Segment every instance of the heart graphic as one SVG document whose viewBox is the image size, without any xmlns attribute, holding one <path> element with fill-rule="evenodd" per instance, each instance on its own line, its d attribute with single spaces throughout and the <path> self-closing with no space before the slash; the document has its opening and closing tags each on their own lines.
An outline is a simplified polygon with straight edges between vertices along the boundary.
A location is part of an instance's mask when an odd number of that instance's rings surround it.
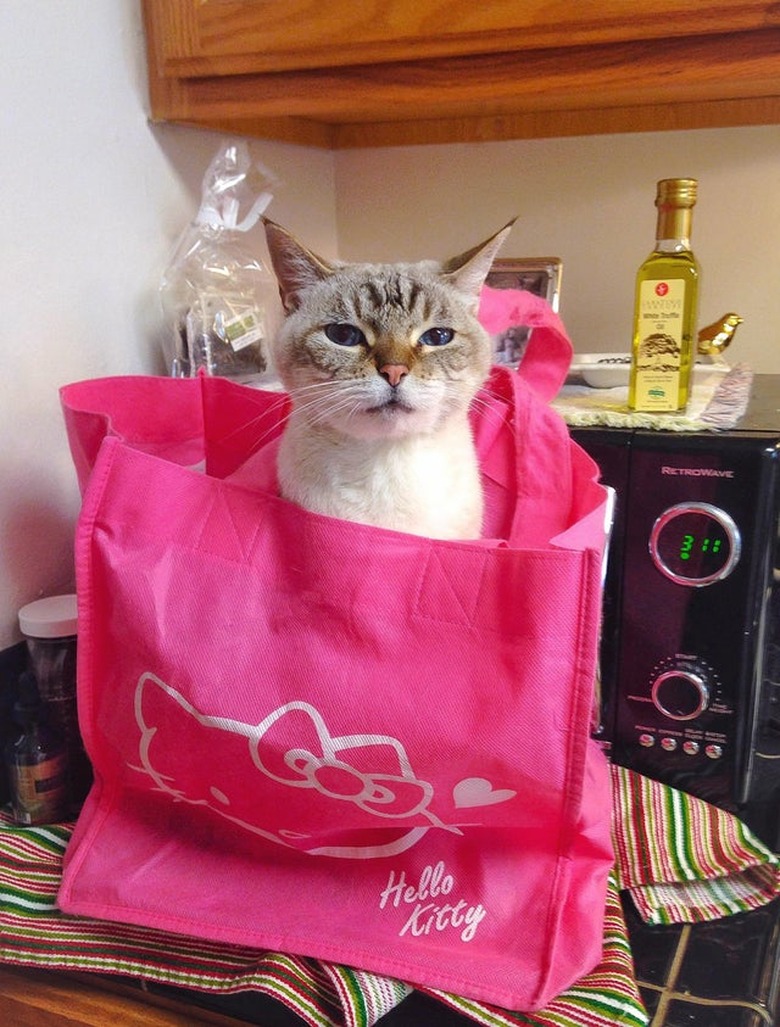
<svg viewBox="0 0 780 1027">
<path fill-rule="evenodd" d="M 460 780 L 453 789 L 453 798 L 455 806 L 460 808 L 492 805 L 504 802 L 516 796 L 516 791 L 508 789 L 494 789 L 489 780 L 483 778 L 476 777 Z"/>
</svg>

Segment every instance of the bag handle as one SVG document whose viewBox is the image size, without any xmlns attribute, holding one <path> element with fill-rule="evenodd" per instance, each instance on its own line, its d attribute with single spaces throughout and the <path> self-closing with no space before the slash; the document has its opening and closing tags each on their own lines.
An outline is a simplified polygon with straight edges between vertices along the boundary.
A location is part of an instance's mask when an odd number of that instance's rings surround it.
<svg viewBox="0 0 780 1027">
<path fill-rule="evenodd" d="M 529 341 L 518 370 L 520 376 L 542 400 L 549 402 L 557 394 L 564 382 L 572 359 L 573 347 L 562 322 L 546 300 L 527 291 L 508 289 L 495 289 L 485 285 L 481 291 L 478 316 L 480 323 L 491 335 L 496 336 L 513 327 L 525 326 L 531 329 Z"/>
</svg>

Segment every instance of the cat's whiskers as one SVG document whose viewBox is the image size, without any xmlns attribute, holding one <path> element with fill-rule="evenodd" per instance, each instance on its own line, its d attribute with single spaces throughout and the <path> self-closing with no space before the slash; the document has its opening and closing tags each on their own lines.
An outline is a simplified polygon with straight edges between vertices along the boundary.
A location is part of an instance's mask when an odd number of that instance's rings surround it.
<svg viewBox="0 0 780 1027">
<path fill-rule="evenodd" d="M 340 398 L 344 392 L 357 392 L 362 391 L 363 387 L 361 382 L 332 380 L 327 382 L 322 382 L 295 388 L 289 392 L 294 406 L 300 407 L 315 403 L 325 402 Z M 308 390 L 318 390 L 309 392 Z"/>
<path fill-rule="evenodd" d="M 273 404 L 265 411 L 239 425 L 221 437 L 219 441 L 223 444 L 231 440 L 236 436 L 247 433 L 255 424 L 259 425 L 268 420 L 269 425 L 253 442 L 248 455 L 254 454 L 263 446 L 268 438 L 278 434 L 289 419 L 290 413 L 289 408 L 284 414 L 280 414 L 279 409 L 286 401 L 284 394 L 279 394 L 277 402 Z"/>
<path fill-rule="evenodd" d="M 491 413 L 496 413 L 493 404 L 486 399 L 479 392 L 471 399 L 470 407 L 481 410 L 484 414 Z"/>
<path fill-rule="evenodd" d="M 270 418 L 269 426 L 254 439 L 246 457 L 257 453 L 264 446 L 269 439 L 277 436 L 286 425 L 294 411 L 295 407 L 291 405 L 284 414 L 280 414 L 278 408 L 286 403 L 286 394 L 279 394 L 278 402 L 264 412 L 236 427 L 225 435 L 220 441 L 225 442 L 240 434 L 244 434 L 250 431 L 255 424 L 261 424 Z M 325 396 L 319 395 L 298 405 L 298 408 L 314 406 L 321 402 L 324 407 L 323 417 L 333 409 L 331 395 Z M 340 391 L 338 386 L 344 386 L 348 384 L 327 380 L 295 388 L 293 395 L 297 395 L 307 390 L 328 386 Z"/>
<path fill-rule="evenodd" d="M 364 406 L 365 389 L 362 382 L 331 380 L 297 388 L 291 392 L 294 411 L 304 417 L 309 424 L 315 427 L 337 415 L 346 412 L 347 420 Z M 310 396 L 306 396 L 300 401 L 300 394 L 308 389 L 316 389 L 324 385 L 332 387 Z"/>
<path fill-rule="evenodd" d="M 280 427 L 284 427 L 295 410 L 299 411 L 312 427 L 316 427 L 338 414 L 343 414 L 346 421 L 365 407 L 349 393 L 363 393 L 363 384 L 358 381 L 326 379 L 295 387 L 289 393 L 293 405 L 280 417 L 274 409 L 274 418 L 271 424 L 254 440 L 249 453 L 254 454 L 262 448 L 269 438 L 278 434 Z M 501 416 L 492 404 L 478 394 L 470 401 L 485 414 L 495 418 Z M 260 424 L 270 416 L 265 412 L 232 430 L 226 438 L 248 431 L 254 423 Z M 457 383 L 448 381 L 444 384 L 446 393 L 456 399 L 461 399 Z M 279 406 L 285 401 L 280 393 Z"/>
<path fill-rule="evenodd" d="M 500 407 L 489 399 L 484 397 L 478 392 L 473 398 L 471 402 L 471 408 L 479 410 L 483 419 L 491 418 L 498 421 L 509 430 L 512 430 L 512 426 L 506 419 Z"/>
<path fill-rule="evenodd" d="M 328 378 L 293 387 L 289 391 L 290 395 L 294 397 L 305 392 L 318 390 L 326 388 L 337 389 L 342 386 L 354 384 L 351 380 L 344 381 L 332 378 Z"/>
</svg>

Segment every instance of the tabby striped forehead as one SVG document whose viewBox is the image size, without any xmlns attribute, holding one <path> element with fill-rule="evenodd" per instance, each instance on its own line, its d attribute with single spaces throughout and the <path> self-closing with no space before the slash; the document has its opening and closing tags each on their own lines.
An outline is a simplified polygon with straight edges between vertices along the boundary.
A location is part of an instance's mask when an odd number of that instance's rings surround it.
<svg viewBox="0 0 780 1027">
<path fill-rule="evenodd" d="M 343 283 L 345 287 L 339 294 L 339 317 L 355 320 L 364 325 L 376 330 L 401 318 L 417 324 L 429 323 L 444 314 L 446 308 L 435 282 L 430 276 L 425 282 L 404 270 L 377 268 L 375 273 Z"/>
</svg>

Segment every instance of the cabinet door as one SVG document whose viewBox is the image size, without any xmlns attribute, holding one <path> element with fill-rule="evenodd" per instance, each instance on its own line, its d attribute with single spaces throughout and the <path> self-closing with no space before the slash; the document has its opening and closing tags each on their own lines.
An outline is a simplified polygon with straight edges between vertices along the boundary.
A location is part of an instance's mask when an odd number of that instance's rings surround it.
<svg viewBox="0 0 780 1027">
<path fill-rule="evenodd" d="M 406 0 L 145 0 L 148 18 L 154 22 L 159 43 L 158 73 L 182 78 L 414 60 L 435 57 L 504 52 L 705 35 L 761 29 L 780 22 L 776 4 L 761 0 L 697 0 L 658 0 L 643 6 L 632 0 L 579 0 L 575 3 L 551 3 L 545 0 Z"/>
<path fill-rule="evenodd" d="M 376 146 L 780 123 L 780 4 L 763 0 L 658 0 L 647 6 L 632 0 L 579 0 L 575 4 L 542 0 L 204 0 L 143 0 L 148 54 L 151 117 L 226 131 L 328 147 Z"/>
</svg>

